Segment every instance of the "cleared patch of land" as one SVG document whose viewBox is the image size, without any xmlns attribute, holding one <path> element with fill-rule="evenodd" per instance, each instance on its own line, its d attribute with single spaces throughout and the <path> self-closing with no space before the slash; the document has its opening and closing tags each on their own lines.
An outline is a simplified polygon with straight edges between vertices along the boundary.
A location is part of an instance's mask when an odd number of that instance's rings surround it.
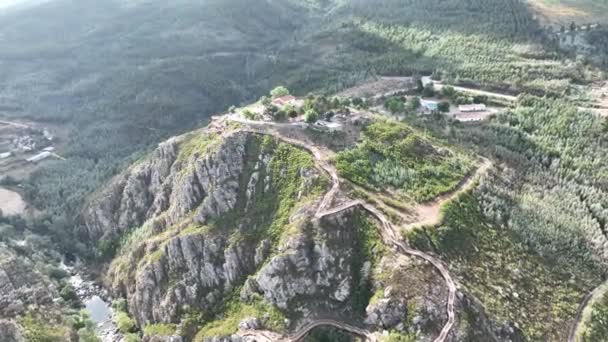
<svg viewBox="0 0 608 342">
<path fill-rule="evenodd" d="M 562 25 L 568 25 L 572 22 L 579 24 L 585 24 L 595 22 L 603 23 L 608 22 L 608 1 L 600 0 L 527 0 L 532 8 L 539 16 L 543 24 Z"/>
<path fill-rule="evenodd" d="M 0 187 L 0 209 L 4 215 L 18 215 L 23 213 L 26 208 L 26 204 L 18 193 Z"/>
</svg>

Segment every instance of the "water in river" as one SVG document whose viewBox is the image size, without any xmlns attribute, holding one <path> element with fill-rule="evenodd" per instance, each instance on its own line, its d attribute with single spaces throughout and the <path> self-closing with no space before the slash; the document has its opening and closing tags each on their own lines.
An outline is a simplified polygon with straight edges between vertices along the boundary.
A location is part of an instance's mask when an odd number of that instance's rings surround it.
<svg viewBox="0 0 608 342">
<path fill-rule="evenodd" d="M 94 296 L 84 301 L 86 311 L 88 312 L 93 322 L 97 324 L 101 323 L 109 319 L 111 315 L 111 311 L 109 305 L 102 299 L 98 296 Z"/>
</svg>

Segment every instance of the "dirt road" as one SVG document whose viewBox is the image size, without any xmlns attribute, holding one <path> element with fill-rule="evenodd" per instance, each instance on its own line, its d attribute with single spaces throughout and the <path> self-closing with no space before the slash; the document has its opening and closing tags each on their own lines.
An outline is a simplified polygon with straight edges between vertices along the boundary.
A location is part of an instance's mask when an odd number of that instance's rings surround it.
<svg viewBox="0 0 608 342">
<path fill-rule="evenodd" d="M 459 194 L 472 188 L 480 175 L 484 174 L 489 170 L 492 165 L 490 161 L 484 158 L 475 173 L 468 176 L 460 182 L 456 188 L 457 190 L 440 196 L 429 202 L 419 204 L 416 208 L 416 221 L 405 226 L 404 229 L 409 230 L 417 226 L 435 226 L 441 224 L 441 208 L 443 204 L 456 198 Z"/>
<path fill-rule="evenodd" d="M 585 296 L 579 306 L 573 323 L 571 326 L 568 338 L 568 342 L 577 342 L 577 337 L 582 326 L 583 321 L 590 313 L 592 305 L 608 291 L 608 281 L 605 281 Z"/>
<path fill-rule="evenodd" d="M 467 93 L 471 94 L 498 98 L 513 102 L 517 100 L 516 96 L 509 95 L 488 91 L 481 90 L 472 88 L 457 86 L 453 86 L 454 89 L 459 92 Z M 440 91 L 445 85 L 442 83 L 437 81 L 433 81 L 430 77 L 426 76 L 421 78 L 424 85 L 432 82 L 436 90 Z"/>
<path fill-rule="evenodd" d="M 345 210 L 355 207 L 360 207 L 367 211 L 381 223 L 381 234 L 384 242 L 399 252 L 423 259 L 435 267 L 444 279 L 448 290 L 447 306 L 446 310 L 448 318 L 439 335 L 434 341 L 439 342 L 445 341 L 455 322 L 454 302 L 457 287 L 444 264 L 434 257 L 423 252 L 411 248 L 402 241 L 400 229 L 392 225 L 385 215 L 372 204 L 361 200 L 356 200 L 331 207 L 340 189 L 341 180 L 336 169 L 329 161 L 329 153 L 321 148 L 306 142 L 285 137 L 278 133 L 268 129 L 274 125 L 263 122 L 255 122 L 231 117 L 226 119 L 248 124 L 248 127 L 240 130 L 252 133 L 267 135 L 310 151 L 314 157 L 318 166 L 331 176 L 332 184 L 330 189 L 324 196 L 314 217 L 318 220 L 329 215 L 333 215 Z M 298 342 L 313 329 L 320 326 L 329 325 L 355 334 L 364 337 L 369 341 L 375 341 L 374 334 L 370 331 L 352 326 L 346 323 L 326 320 L 313 320 L 290 335 L 277 338 L 276 335 L 270 340 L 288 342 Z M 438 211 L 443 203 L 455 197 L 460 193 L 467 190 L 474 183 L 473 176 L 466 180 L 452 193 L 444 195 L 433 202 L 431 211 L 437 210 L 432 218 L 439 220 Z M 267 340 L 274 333 L 262 331 L 240 332 L 242 336 L 256 337 L 260 340 Z M 476 175 L 485 172 L 491 165 L 488 160 L 477 170 Z M 423 206 L 418 211 L 425 212 L 430 211 Z M 420 224 L 424 222 L 416 222 Z"/>
</svg>

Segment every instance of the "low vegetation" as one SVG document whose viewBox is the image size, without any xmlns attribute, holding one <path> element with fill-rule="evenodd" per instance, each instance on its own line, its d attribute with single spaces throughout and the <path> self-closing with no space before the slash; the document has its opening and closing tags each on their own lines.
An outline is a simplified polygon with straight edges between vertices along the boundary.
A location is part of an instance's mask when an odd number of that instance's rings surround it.
<svg viewBox="0 0 608 342">
<path fill-rule="evenodd" d="M 362 272 L 363 266 L 365 262 L 371 262 L 371 270 L 375 268 L 386 251 L 386 247 L 381 239 L 380 233 L 375 221 L 374 221 L 362 211 L 356 211 L 351 225 L 355 231 L 355 238 L 353 251 L 353 255 L 351 259 L 351 269 L 353 270 L 352 283 L 352 307 L 355 314 L 362 317 L 365 316 L 365 310 L 374 294 L 373 291 L 373 282 L 371 278 L 364 278 Z"/>
<path fill-rule="evenodd" d="M 29 342 L 53 342 L 67 340 L 68 328 L 59 324 L 46 321 L 43 317 L 40 317 L 31 312 L 22 317 L 19 321 L 20 326 L 23 328 L 23 334 L 25 339 Z"/>
<path fill-rule="evenodd" d="M 591 315 L 585 323 L 579 336 L 577 336 L 581 342 L 603 341 L 608 335 L 608 292 L 606 292 L 591 306 Z"/>
<path fill-rule="evenodd" d="M 445 223 L 437 228 L 422 228 L 409 234 L 408 239 L 413 246 L 420 249 L 438 253 L 449 265 L 451 272 L 456 274 L 466 289 L 482 302 L 491 317 L 502 323 L 514 322 L 530 340 L 561 340 L 569 333 L 566 328 L 571 322 L 591 280 L 584 272 L 557 268 L 545 260 L 528 252 L 525 243 L 513 232 L 497 228 L 488 223 L 481 212 L 477 194 L 464 194 L 458 199 L 444 207 Z"/>
<path fill-rule="evenodd" d="M 255 317 L 263 320 L 264 327 L 269 330 L 280 333 L 284 331 L 286 327 L 285 322 L 285 316 L 275 307 L 266 303 L 261 297 L 250 303 L 244 303 L 236 299 L 231 301 L 226 304 L 222 314 L 215 320 L 203 326 L 194 339 L 195 342 L 203 342 L 205 338 L 214 337 L 223 337 L 230 336 L 238 330 L 240 321 L 249 317 Z"/>
<path fill-rule="evenodd" d="M 354 148 L 341 152 L 336 159 L 336 165 L 342 176 L 357 184 L 370 188 L 384 190 L 396 190 L 402 198 L 409 198 L 419 201 L 426 201 L 451 190 L 465 177 L 472 167 L 472 160 L 464 154 L 449 150 L 436 142 L 424 137 L 418 132 L 405 124 L 390 120 L 378 119 L 363 130 L 363 141 Z"/>
<path fill-rule="evenodd" d="M 144 326 L 143 331 L 144 335 L 147 336 L 172 336 L 176 334 L 176 328 L 177 328 L 175 324 L 162 324 L 158 323 L 160 324 L 151 324 Z"/>
</svg>

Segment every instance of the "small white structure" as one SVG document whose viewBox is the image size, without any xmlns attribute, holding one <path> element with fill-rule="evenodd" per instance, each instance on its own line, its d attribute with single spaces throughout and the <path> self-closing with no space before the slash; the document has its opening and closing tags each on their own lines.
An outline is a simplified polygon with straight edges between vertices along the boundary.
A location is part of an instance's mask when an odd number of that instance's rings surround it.
<svg viewBox="0 0 608 342">
<path fill-rule="evenodd" d="M 48 158 L 48 157 L 52 156 L 52 153 L 47 151 L 43 152 L 42 152 L 34 156 L 27 159 L 25 160 L 28 162 L 36 163 Z"/>
<path fill-rule="evenodd" d="M 331 132 L 340 131 L 343 129 L 343 125 L 339 123 L 320 120 L 322 121 L 318 121 L 313 125 L 317 128 L 325 130 Z"/>
<path fill-rule="evenodd" d="M 485 104 L 472 104 L 468 105 L 459 105 L 459 107 L 458 107 L 460 112 L 477 112 L 486 111 L 486 109 L 487 109 Z"/>
<path fill-rule="evenodd" d="M 49 141 L 52 141 L 54 138 L 53 134 L 52 133 L 51 134 L 49 130 L 45 129 L 44 128 L 43 133 L 44 137 Z"/>
<path fill-rule="evenodd" d="M 422 107 L 425 112 L 433 112 L 438 111 L 438 107 L 439 103 L 437 101 L 425 100 L 421 100 L 420 102 Z"/>
<path fill-rule="evenodd" d="M 276 106 L 282 107 L 288 105 L 294 105 L 297 99 L 293 96 L 291 95 L 287 95 L 285 96 L 279 97 L 272 100 L 272 104 L 274 104 Z"/>
<path fill-rule="evenodd" d="M 45 148 L 44 147 L 43 151 L 50 152 L 54 152 L 55 150 L 56 149 L 52 146 L 49 146 Z"/>
<path fill-rule="evenodd" d="M 12 156 L 12 152 L 6 152 L 4 153 L 0 153 L 0 159 L 4 159 L 8 158 Z"/>
</svg>

